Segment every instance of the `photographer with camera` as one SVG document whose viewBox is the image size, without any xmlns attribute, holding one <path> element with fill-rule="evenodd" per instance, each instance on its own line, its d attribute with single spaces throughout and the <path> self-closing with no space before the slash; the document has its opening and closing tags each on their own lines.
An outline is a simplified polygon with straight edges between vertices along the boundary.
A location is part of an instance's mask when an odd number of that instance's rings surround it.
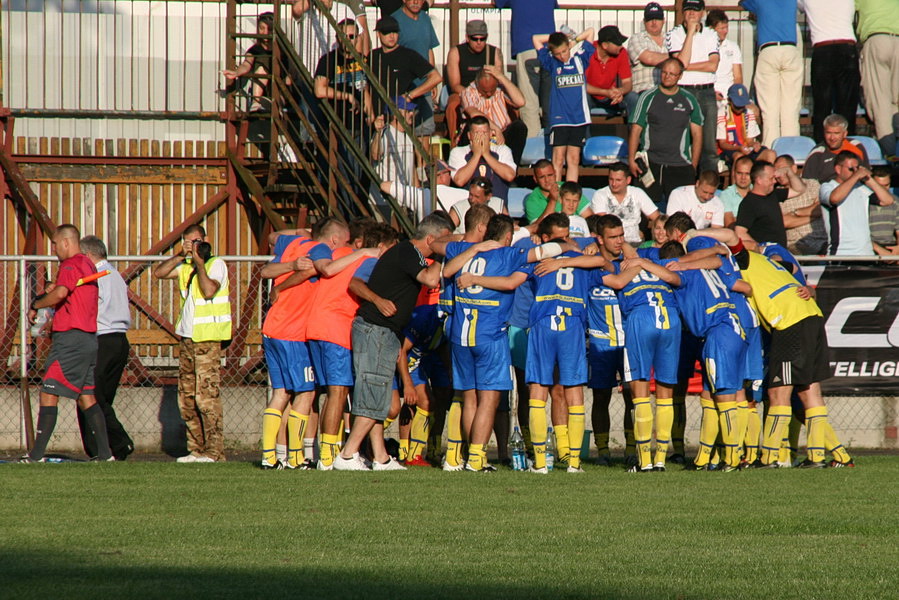
<svg viewBox="0 0 899 600">
<path fill-rule="evenodd" d="M 180 339 L 179 374 L 179 409 L 187 429 L 187 448 L 190 454 L 177 458 L 178 462 L 194 462 L 207 463 L 224 461 L 222 405 L 220 398 L 221 364 L 221 344 L 231 338 L 232 326 L 227 267 L 223 259 L 213 256 L 204 228 L 193 224 L 184 231 L 181 251 L 154 269 L 154 277 L 160 279 L 177 279 L 182 302 L 179 318 L 175 330 Z"/>
</svg>

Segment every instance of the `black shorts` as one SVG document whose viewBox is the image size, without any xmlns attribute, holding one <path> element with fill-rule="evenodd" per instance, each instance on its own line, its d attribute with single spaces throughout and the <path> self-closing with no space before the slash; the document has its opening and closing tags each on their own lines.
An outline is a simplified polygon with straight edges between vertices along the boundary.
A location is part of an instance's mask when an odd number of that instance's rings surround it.
<svg viewBox="0 0 899 600">
<path fill-rule="evenodd" d="M 554 147 L 563 146 L 571 146 L 583 148 L 589 133 L 589 125 L 581 125 L 579 126 L 558 126 L 552 127 L 550 134 L 550 146 Z"/>
<path fill-rule="evenodd" d="M 826 340 L 823 317 L 813 316 L 805 319 L 783 330 L 772 330 L 768 371 L 766 384 L 770 388 L 788 386 L 806 386 L 826 379 L 830 376 Z"/>
<path fill-rule="evenodd" d="M 41 391 L 53 395 L 76 399 L 82 394 L 94 394 L 94 372 L 97 354 L 97 338 L 95 333 L 90 333 L 79 330 L 53 332 L 51 347 L 47 360 Z"/>
</svg>

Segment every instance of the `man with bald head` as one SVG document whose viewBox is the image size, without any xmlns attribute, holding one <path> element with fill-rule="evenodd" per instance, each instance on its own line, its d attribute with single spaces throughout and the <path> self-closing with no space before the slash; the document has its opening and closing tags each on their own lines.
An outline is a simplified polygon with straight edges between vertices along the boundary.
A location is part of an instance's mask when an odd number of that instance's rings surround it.
<svg viewBox="0 0 899 600">
<path fill-rule="evenodd" d="M 96 282 L 82 283 L 83 279 L 96 273 L 94 263 L 80 251 L 80 233 L 74 225 L 66 224 L 58 227 L 51 239 L 53 249 L 60 262 L 55 282 L 48 287 L 48 291 L 32 300 L 28 319 L 33 322 L 39 309 L 55 308 L 52 326 L 52 345 L 48 356 L 40 394 L 40 407 L 35 441 L 29 453 L 22 458 L 21 462 L 43 462 L 46 449 L 57 421 L 59 396 L 76 400 L 96 440 L 98 461 L 114 460 L 109 445 L 104 415 L 94 396 L 94 373 L 97 351 L 98 286 Z"/>
<path fill-rule="evenodd" d="M 519 109 L 525 105 L 525 99 L 522 93 L 503 72 L 501 68 L 491 65 L 486 65 L 479 71 L 474 79 L 461 94 L 461 106 L 467 118 L 483 116 L 489 120 L 492 133 L 500 135 L 511 150 L 515 164 L 520 164 L 521 157 L 527 137 L 527 127 L 521 119 L 514 118 L 509 114 L 510 109 Z"/>
</svg>

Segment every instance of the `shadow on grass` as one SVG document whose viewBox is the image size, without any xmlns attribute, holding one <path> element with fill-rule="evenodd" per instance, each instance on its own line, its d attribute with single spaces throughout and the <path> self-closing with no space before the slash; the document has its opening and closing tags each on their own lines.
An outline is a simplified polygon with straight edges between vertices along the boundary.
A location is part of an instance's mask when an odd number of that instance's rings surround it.
<svg viewBox="0 0 899 600">
<path fill-rule="evenodd" d="M 550 573 L 544 574 L 541 584 L 503 583 L 501 573 L 485 573 L 483 582 L 471 577 L 454 575 L 453 565 L 423 566 L 414 573 L 360 569 L 336 564 L 327 568 L 312 568 L 299 564 L 302 558 L 280 559 L 268 569 L 213 568 L 172 565 L 168 567 L 116 565 L 129 559 L 121 551 L 90 557 L 73 553 L 69 555 L 9 552 L 0 550 L 0 572 L 4 573 L 3 597 L 21 600 L 31 598 L 64 598 L 68 600 L 106 598 L 193 598 L 206 599 L 299 597 L 336 599 L 343 598 L 529 598 L 597 598 L 631 600 L 647 598 L 681 598 L 685 596 L 651 586 L 637 590 L 623 590 L 614 585 L 593 585 L 587 582 L 560 581 Z"/>
</svg>

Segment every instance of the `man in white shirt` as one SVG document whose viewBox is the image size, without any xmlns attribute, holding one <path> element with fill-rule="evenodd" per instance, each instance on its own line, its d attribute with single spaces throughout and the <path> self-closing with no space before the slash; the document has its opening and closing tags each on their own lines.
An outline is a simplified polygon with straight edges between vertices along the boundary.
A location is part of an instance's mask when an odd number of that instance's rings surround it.
<svg viewBox="0 0 899 600">
<path fill-rule="evenodd" d="M 625 241 L 633 245 L 642 242 L 640 231 L 641 215 L 645 215 L 650 221 L 654 220 L 660 215 L 656 206 L 645 192 L 641 189 L 630 185 L 632 179 L 627 165 L 623 163 L 617 163 L 609 167 L 609 173 L 608 177 L 609 185 L 596 191 L 591 200 L 591 209 L 595 215 L 612 214 L 617 216 L 621 219 L 624 229 Z"/>
<path fill-rule="evenodd" d="M 509 215 L 503 199 L 492 196 L 492 186 L 490 181 L 483 177 L 476 177 L 470 181 L 469 191 L 469 195 L 467 199 L 455 203 L 450 209 L 449 214 L 456 228 L 454 233 L 465 233 L 465 216 L 472 205 L 485 204 L 489 206 L 497 214 Z"/>
<path fill-rule="evenodd" d="M 729 31 L 729 21 L 725 11 L 718 9 L 709 10 L 705 23 L 708 28 L 714 30 L 718 37 L 719 45 L 719 60 L 714 87 L 719 104 L 719 117 L 722 106 L 722 102 L 726 103 L 728 91 L 733 84 L 743 84 L 743 74 L 742 69 L 743 61 L 742 52 L 739 45 L 727 38 Z"/>
<path fill-rule="evenodd" d="M 671 215 L 677 212 L 683 212 L 689 215 L 693 220 L 697 229 L 703 229 L 711 227 L 723 227 L 724 221 L 724 206 L 720 199 L 715 195 L 719 182 L 718 172 L 705 170 L 700 173 L 694 186 L 683 186 L 672 191 L 668 200 L 667 214 Z"/>
<path fill-rule="evenodd" d="M 473 177 L 484 177 L 490 180 L 494 195 L 506 201 L 509 184 L 516 178 L 517 169 L 511 149 L 506 145 L 493 143 L 491 139 L 491 129 L 489 120 L 483 116 L 476 116 L 469 121 L 469 145 L 456 147 L 450 153 L 448 162 L 452 170 L 452 183 L 461 188 L 468 188 Z"/>
<path fill-rule="evenodd" d="M 705 5 L 703 0 L 684 0 L 683 5 L 684 23 L 670 30 L 666 36 L 666 47 L 673 57 L 678 58 L 686 66 L 679 83 L 680 88 L 693 94 L 699 102 L 703 116 L 703 139 L 700 169 L 715 169 L 717 165 L 716 126 L 717 114 L 717 103 L 714 86 L 720 57 L 718 35 L 713 29 L 702 27 Z"/>
</svg>

